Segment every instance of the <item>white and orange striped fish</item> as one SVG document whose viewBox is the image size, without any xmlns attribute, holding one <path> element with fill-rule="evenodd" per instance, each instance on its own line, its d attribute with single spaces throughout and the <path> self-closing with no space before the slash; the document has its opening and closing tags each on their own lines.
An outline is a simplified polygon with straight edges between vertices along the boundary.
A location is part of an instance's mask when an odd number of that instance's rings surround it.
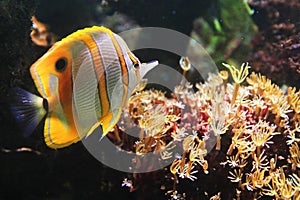
<svg viewBox="0 0 300 200">
<path fill-rule="evenodd" d="M 122 38 L 108 29 L 103 27 L 94 27 L 80 30 L 55 43 L 48 52 L 44 55 L 31 66 L 30 72 L 38 91 L 42 97 L 39 97 L 21 89 L 15 89 L 16 95 L 20 100 L 18 104 L 11 107 L 17 119 L 24 124 L 24 135 L 27 136 L 31 133 L 46 114 L 46 119 L 44 129 L 44 138 L 47 145 L 52 148 L 62 148 L 77 142 L 82 138 L 89 135 L 101 124 L 104 136 L 115 126 L 119 119 L 123 107 L 131 94 L 132 88 L 136 87 L 143 76 L 159 63 L 156 61 L 146 64 L 142 64 L 129 49 Z"/>
</svg>

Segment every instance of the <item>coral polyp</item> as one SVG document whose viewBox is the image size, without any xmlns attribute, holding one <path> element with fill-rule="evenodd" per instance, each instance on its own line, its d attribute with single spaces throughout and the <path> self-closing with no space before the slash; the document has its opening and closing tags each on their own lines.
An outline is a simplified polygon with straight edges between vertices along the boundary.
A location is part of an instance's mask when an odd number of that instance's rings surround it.
<svg viewBox="0 0 300 200">
<path fill-rule="evenodd" d="M 124 141 L 125 133 L 133 126 L 140 127 L 140 136 L 134 140 L 131 150 L 139 155 L 152 151 L 160 153 L 160 160 L 173 160 L 169 166 L 164 171 L 166 178 L 161 180 L 163 184 L 170 185 L 166 193 L 172 199 L 188 199 L 192 196 L 218 198 L 252 199 L 267 196 L 278 199 L 299 199 L 300 191 L 300 160 L 299 155 L 300 131 L 299 106 L 300 102 L 299 93 L 295 88 L 289 88 L 285 91 L 261 74 L 253 73 L 248 77 L 249 64 L 243 64 L 240 70 L 231 65 L 224 64 L 231 72 L 223 71 L 217 74 L 210 74 L 206 82 L 194 85 L 183 82 L 174 89 L 174 93 L 168 99 L 165 93 L 154 89 L 138 92 L 132 96 L 128 106 L 124 111 L 122 118 L 122 125 L 119 129 Z M 230 197 L 222 189 L 222 184 L 214 182 L 215 191 L 207 186 L 211 181 L 216 180 L 226 174 L 227 182 L 234 195 Z M 182 155 L 174 154 L 172 150 L 175 146 L 182 149 Z M 228 82 L 230 73 L 234 81 L 234 84 Z M 129 117 L 132 123 L 124 123 Z M 128 146 L 123 140 L 123 147 Z"/>
</svg>

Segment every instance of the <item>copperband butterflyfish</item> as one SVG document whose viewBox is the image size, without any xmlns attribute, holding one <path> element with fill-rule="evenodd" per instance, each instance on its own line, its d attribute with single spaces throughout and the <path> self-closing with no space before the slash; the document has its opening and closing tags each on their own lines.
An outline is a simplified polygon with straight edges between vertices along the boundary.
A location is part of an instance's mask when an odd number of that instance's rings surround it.
<svg viewBox="0 0 300 200">
<path fill-rule="evenodd" d="M 115 126 L 119 119 L 123 108 L 130 96 L 132 91 L 139 83 L 147 72 L 159 64 L 157 61 L 142 64 L 139 60 L 129 49 L 125 42 L 121 37 L 105 27 L 95 27 L 82 29 L 75 32 L 60 41 L 56 42 L 47 52 L 30 67 L 30 72 L 40 96 L 35 95 L 21 89 L 15 89 L 16 97 L 20 100 L 17 105 L 11 106 L 16 119 L 24 124 L 24 135 L 29 136 L 45 116 L 44 135 L 45 144 L 51 148 L 63 148 L 79 141 L 93 132 L 98 126 L 102 126 L 103 137 Z"/>
</svg>

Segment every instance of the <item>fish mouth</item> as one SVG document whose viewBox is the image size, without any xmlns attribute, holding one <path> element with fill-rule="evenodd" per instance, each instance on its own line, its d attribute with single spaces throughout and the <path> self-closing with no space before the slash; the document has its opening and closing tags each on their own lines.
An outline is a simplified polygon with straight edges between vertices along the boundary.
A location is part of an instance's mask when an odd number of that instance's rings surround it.
<svg viewBox="0 0 300 200">
<path fill-rule="evenodd" d="M 152 60 L 154 61 L 151 61 L 147 63 L 142 63 L 142 66 L 140 68 L 140 77 L 142 78 L 151 70 L 155 67 L 159 65 L 159 62 L 156 60 Z"/>
</svg>

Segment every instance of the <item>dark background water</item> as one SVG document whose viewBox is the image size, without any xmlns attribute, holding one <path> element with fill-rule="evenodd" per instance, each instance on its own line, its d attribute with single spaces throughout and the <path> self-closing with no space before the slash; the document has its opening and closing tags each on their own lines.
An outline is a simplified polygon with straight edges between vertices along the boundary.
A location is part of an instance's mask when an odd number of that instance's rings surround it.
<svg viewBox="0 0 300 200">
<path fill-rule="evenodd" d="M 1 98 L 0 127 L 0 199 L 125 199 L 168 199 L 165 195 L 166 190 L 161 189 L 162 184 L 168 188 L 172 187 L 172 182 L 165 180 L 165 174 L 161 172 L 139 175 L 128 174 L 111 169 L 100 163 L 89 154 L 80 142 L 67 148 L 59 150 L 53 150 L 46 147 L 43 141 L 43 123 L 39 126 L 29 138 L 23 138 L 20 134 L 22 127 L 17 127 L 8 109 L 8 103 L 11 99 L 8 89 L 17 86 L 37 94 L 33 81 L 30 77 L 29 70 L 30 65 L 47 51 L 49 47 L 41 47 L 34 44 L 30 39 L 31 25 L 31 16 L 35 15 L 41 23 L 48 24 L 49 30 L 59 40 L 78 29 L 94 25 L 104 25 L 117 32 L 139 26 L 143 27 L 150 26 L 170 28 L 188 35 L 198 35 L 204 46 L 218 65 L 223 61 L 238 63 L 249 61 L 254 70 L 262 73 L 281 85 L 285 84 L 299 87 L 300 83 L 299 72 L 300 60 L 299 1 L 287 1 L 283 3 L 278 1 L 249 1 L 250 8 L 254 9 L 253 16 L 247 13 L 242 1 L 194 0 L 187 1 L 183 0 L 109 0 L 105 1 L 87 0 L 44 0 L 40 1 L 28 0 L 0 0 L 0 94 Z M 221 183 L 226 177 L 216 180 L 208 190 L 208 195 L 204 195 L 204 190 L 198 188 L 191 199 L 205 199 L 221 190 L 223 199 L 231 199 L 232 188 Z M 146 52 L 135 52 L 141 60 L 150 60 L 154 57 L 174 68 L 178 68 L 178 56 L 166 54 L 154 50 Z M 137 189 L 131 192 L 121 185 L 124 178 L 135 179 Z M 31 150 L 21 149 L 28 146 Z M 190 73 L 191 79 L 196 78 Z"/>
</svg>

